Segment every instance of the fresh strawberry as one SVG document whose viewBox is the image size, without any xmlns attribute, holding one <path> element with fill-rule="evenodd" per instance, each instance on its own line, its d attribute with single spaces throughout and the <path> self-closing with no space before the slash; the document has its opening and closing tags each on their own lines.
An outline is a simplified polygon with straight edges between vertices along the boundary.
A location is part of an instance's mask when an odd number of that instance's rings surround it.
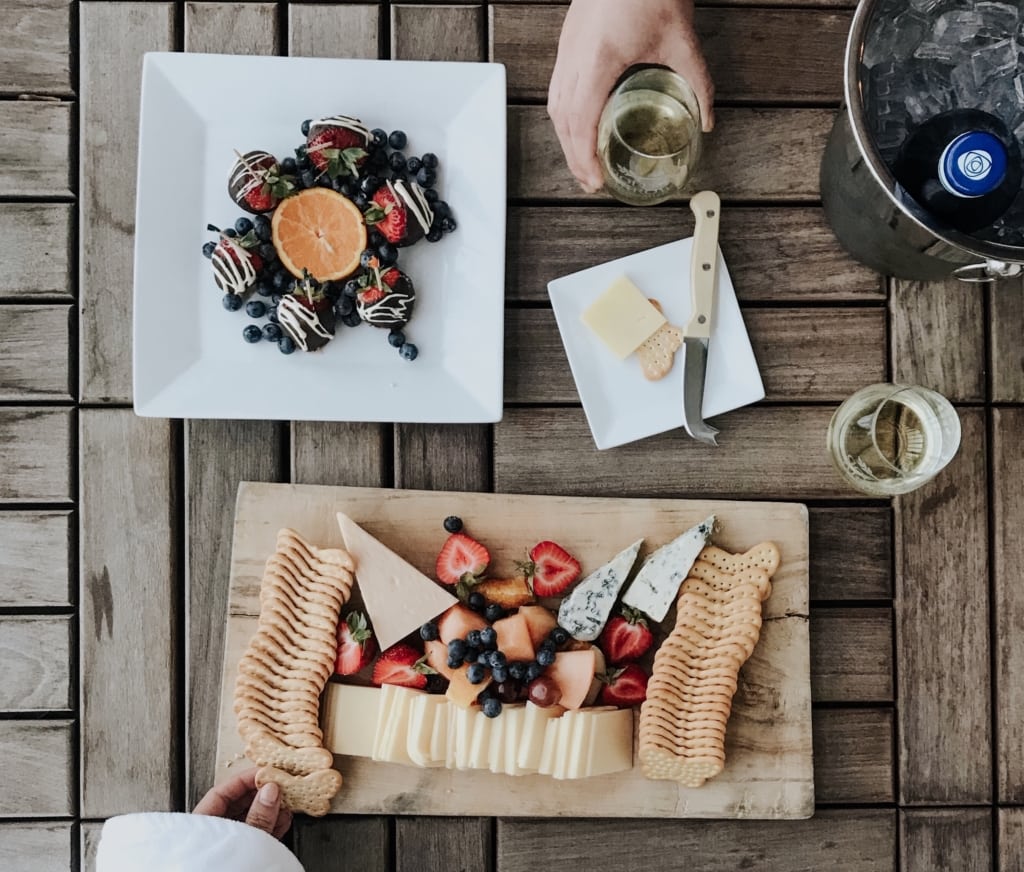
<svg viewBox="0 0 1024 872">
<path fill-rule="evenodd" d="M 310 161 L 319 171 L 325 172 L 332 178 L 343 176 L 355 176 L 359 167 L 365 162 L 367 155 L 365 138 L 355 131 L 342 126 L 328 126 L 312 131 L 307 141 L 306 151 Z"/>
<path fill-rule="evenodd" d="M 394 289 L 404 276 L 402 272 L 396 268 L 392 267 L 385 270 L 381 275 L 382 280 L 390 289 Z"/>
<path fill-rule="evenodd" d="M 379 286 L 373 285 L 362 291 L 357 294 L 359 301 L 365 305 L 371 305 L 383 299 L 386 295 L 386 291 Z"/>
<path fill-rule="evenodd" d="M 450 536 L 442 547 L 436 562 L 436 576 L 445 585 L 456 585 L 461 581 L 478 577 L 485 571 L 490 561 L 490 555 L 484 546 L 464 533 L 457 533 Z"/>
<path fill-rule="evenodd" d="M 383 235 L 388 242 L 395 244 L 405 239 L 407 232 L 409 220 L 408 208 L 398 195 L 393 185 L 389 182 L 377 189 L 371 200 L 372 205 L 364 213 L 365 221 Z"/>
<path fill-rule="evenodd" d="M 252 213 L 262 213 L 272 211 L 281 201 L 295 190 L 295 177 L 283 174 L 276 158 L 268 152 L 252 151 L 243 155 L 237 152 L 237 160 L 229 175 L 228 186 L 230 196 L 240 207 Z"/>
<path fill-rule="evenodd" d="M 427 686 L 429 676 L 437 672 L 427 664 L 426 657 L 409 645 L 402 643 L 397 643 L 382 653 L 374 666 L 372 680 L 375 685 L 389 684 L 421 689 Z"/>
<path fill-rule="evenodd" d="M 598 643 L 608 662 L 612 664 L 619 664 L 640 658 L 650 649 L 654 641 L 645 616 L 639 611 L 623 606 L 620 614 L 612 617 L 605 626 Z"/>
<path fill-rule="evenodd" d="M 648 675 L 640 666 L 634 663 L 611 669 L 601 677 L 602 685 L 599 697 L 599 702 L 604 705 L 612 705 L 620 707 L 628 707 L 642 703 L 645 699 L 648 680 Z"/>
<path fill-rule="evenodd" d="M 552 541 L 541 541 L 529 551 L 529 562 L 522 564 L 522 568 L 532 585 L 534 594 L 541 598 L 558 596 L 568 588 L 580 575 L 580 563 L 560 546 Z"/>
<path fill-rule="evenodd" d="M 340 675 L 350 675 L 358 672 L 370 663 L 377 651 L 377 644 L 372 632 L 368 625 L 366 616 L 361 612 L 351 612 L 345 619 L 339 622 L 337 629 L 338 648 L 336 657 L 335 672 Z"/>
</svg>

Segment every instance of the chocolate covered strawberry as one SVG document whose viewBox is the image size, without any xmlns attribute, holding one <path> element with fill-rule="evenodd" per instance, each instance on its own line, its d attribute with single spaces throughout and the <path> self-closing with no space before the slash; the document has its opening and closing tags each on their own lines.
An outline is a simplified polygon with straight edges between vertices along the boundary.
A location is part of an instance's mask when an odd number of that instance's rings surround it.
<svg viewBox="0 0 1024 872">
<path fill-rule="evenodd" d="M 393 266 L 382 270 L 376 266 L 371 266 L 370 270 L 357 280 L 359 289 L 356 295 L 356 307 L 360 317 L 366 322 L 376 327 L 393 329 L 403 326 L 411 317 L 416 297 L 414 286 L 408 276 Z"/>
<path fill-rule="evenodd" d="M 253 214 L 268 212 L 274 209 L 281 200 L 295 190 L 294 177 L 284 174 L 276 158 L 270 153 L 263 151 L 252 151 L 242 154 L 235 153 L 238 157 L 230 172 L 228 182 L 228 192 L 232 199 L 243 209 Z"/>
<path fill-rule="evenodd" d="M 304 351 L 317 351 L 326 345 L 335 334 L 336 322 L 336 313 L 332 303 L 323 291 L 322 287 L 306 273 L 304 278 L 297 283 L 292 292 L 282 297 L 277 310 L 278 320 L 281 328 L 293 341 L 297 347 Z"/>
<path fill-rule="evenodd" d="M 399 180 L 394 182 L 388 181 L 374 193 L 369 207 L 364 214 L 367 225 L 372 226 L 390 243 L 399 246 L 409 246 L 420 240 L 430 229 L 433 218 L 433 211 L 418 184 Z"/>
<path fill-rule="evenodd" d="M 245 295 L 254 285 L 257 279 L 257 275 L 264 265 L 258 254 L 245 247 L 245 239 L 232 238 L 222 234 L 210 256 L 216 286 L 225 293 L 240 296 Z"/>
<path fill-rule="evenodd" d="M 359 167 L 365 162 L 368 155 L 367 148 L 371 139 L 370 133 L 358 119 L 339 115 L 321 119 L 311 122 L 307 139 L 306 152 L 311 163 L 322 173 L 327 173 L 332 179 L 341 176 L 356 176 Z"/>
</svg>

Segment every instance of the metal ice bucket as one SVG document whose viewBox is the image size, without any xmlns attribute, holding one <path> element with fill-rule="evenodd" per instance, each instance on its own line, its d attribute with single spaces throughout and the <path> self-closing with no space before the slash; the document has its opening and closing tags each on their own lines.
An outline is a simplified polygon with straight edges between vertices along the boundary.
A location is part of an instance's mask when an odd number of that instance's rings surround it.
<svg viewBox="0 0 1024 872">
<path fill-rule="evenodd" d="M 1024 267 L 1024 247 L 981 240 L 944 226 L 911 199 L 899 196 L 899 185 L 880 156 L 867 123 L 863 97 L 862 64 L 869 25 L 880 0 L 861 0 L 854 15 L 845 55 L 844 102 L 830 135 L 822 161 L 820 184 L 825 213 L 840 243 L 856 260 L 884 274 L 911 280 L 936 280 L 954 275 L 964 281 L 975 282 L 1019 275 Z"/>
</svg>

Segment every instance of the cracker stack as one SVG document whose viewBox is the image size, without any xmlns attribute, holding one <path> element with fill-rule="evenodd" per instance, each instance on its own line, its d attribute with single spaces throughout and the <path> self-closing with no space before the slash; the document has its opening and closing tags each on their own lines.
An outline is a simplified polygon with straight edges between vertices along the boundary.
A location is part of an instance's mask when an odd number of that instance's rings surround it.
<svg viewBox="0 0 1024 872">
<path fill-rule="evenodd" d="M 725 758 L 725 733 L 740 669 L 757 644 L 762 621 L 760 607 L 771 591 L 770 579 L 779 565 L 779 551 L 773 543 L 761 543 L 744 554 L 734 555 L 712 546 L 703 550 L 680 589 L 675 627 L 656 653 L 646 699 L 641 708 L 639 731 L 639 761 L 647 778 L 673 780 L 694 789 L 723 771 Z"/>
<path fill-rule="evenodd" d="M 259 626 L 239 664 L 234 707 L 239 719 L 238 731 L 246 743 L 246 756 L 260 767 L 256 780 L 258 785 L 273 781 L 280 785 L 284 804 L 290 809 L 317 816 L 325 814 L 341 785 L 341 774 L 332 768 L 334 756 L 324 747 L 318 722 L 319 698 L 332 671 L 336 652 L 336 630 L 341 609 L 350 597 L 354 564 L 346 550 L 315 548 L 293 530 L 283 529 L 278 533 L 276 550 L 267 562 L 261 586 Z"/>
</svg>

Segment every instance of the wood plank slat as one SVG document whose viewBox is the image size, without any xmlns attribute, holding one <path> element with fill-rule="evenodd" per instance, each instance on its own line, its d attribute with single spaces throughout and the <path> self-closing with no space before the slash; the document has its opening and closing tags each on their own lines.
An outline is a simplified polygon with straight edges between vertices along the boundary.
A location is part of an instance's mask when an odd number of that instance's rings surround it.
<svg viewBox="0 0 1024 872">
<path fill-rule="evenodd" d="M 67 408 L 24 407 L 9 406 L 0 408 L 0 446 L 4 446 L 0 468 L 0 502 L 71 502 L 70 470 L 71 434 L 74 412 Z"/>
<path fill-rule="evenodd" d="M 0 823 L 0 868 L 22 872 L 52 872 L 71 869 L 72 824 L 68 823 L 51 822 Z"/>
<path fill-rule="evenodd" d="M 1001 802 L 1024 803 L 1024 761 L 1020 752 L 1024 744 L 1024 689 L 1020 677 L 1024 672 L 1024 591 L 1021 584 L 1021 568 L 1024 564 L 1024 544 L 1020 532 L 1024 524 L 1024 490 L 1021 486 L 1020 473 L 1024 459 L 1024 408 L 992 410 L 992 481 L 996 484 L 993 493 L 993 535 L 992 552 L 995 665 L 997 763 L 998 797 Z"/>
<path fill-rule="evenodd" d="M 312 57 L 338 57 L 376 59 L 380 56 L 380 19 L 381 9 L 379 5 L 350 3 L 338 4 L 319 3 L 315 4 L 289 3 L 288 54 L 293 56 Z"/>
<path fill-rule="evenodd" d="M 467 491 L 489 491 L 490 473 L 490 428 L 485 425 L 416 425 L 396 426 L 394 465 L 396 487 L 415 489 Z"/>
<path fill-rule="evenodd" d="M 337 816 L 319 820 L 298 817 L 293 827 L 294 849 L 297 856 L 301 859 L 305 872 L 339 872 L 341 868 L 363 872 L 391 872 L 393 867 L 391 827 L 388 818 L 381 816 Z"/>
<path fill-rule="evenodd" d="M 889 709 L 816 709 L 813 714 L 813 738 L 815 753 L 815 800 L 819 803 L 858 803 L 893 802 L 895 797 L 893 746 L 893 712 Z"/>
<path fill-rule="evenodd" d="M 693 20 L 714 81 L 717 100 L 789 104 L 833 102 L 838 104 L 842 98 L 842 65 L 837 61 L 843 57 L 850 24 L 850 14 L 825 10 L 704 8 L 697 11 Z M 490 60 L 506 64 L 510 100 L 546 100 L 566 6 L 531 6 L 490 4 Z M 814 39 L 793 38 L 802 33 L 814 33 Z"/>
<path fill-rule="evenodd" d="M 4 324 L 0 336 L 0 401 L 53 400 L 72 401 L 69 365 L 72 310 L 70 306 L 0 305 L 0 324 Z"/>
<path fill-rule="evenodd" d="M 62 616 L 2 616 L 0 620 L 0 675 L 4 676 L 0 688 L 0 712 L 64 711 L 72 708 L 70 693 L 71 667 L 71 618 Z"/>
<path fill-rule="evenodd" d="M 228 591 L 225 581 L 229 576 L 235 499 L 240 481 L 282 481 L 286 473 L 281 464 L 282 427 L 270 421 L 192 421 L 186 423 L 185 445 L 186 515 L 186 576 L 189 622 L 187 646 L 188 703 L 187 726 L 187 804 L 190 809 L 215 782 L 214 750 L 216 746 Z"/>
<path fill-rule="evenodd" d="M 992 814 L 989 809 L 971 808 L 952 809 L 906 809 L 900 811 L 900 872 L 983 872 L 992 868 Z"/>
<path fill-rule="evenodd" d="M 178 561 L 176 438 L 174 425 L 166 420 L 138 418 L 128 409 L 82 409 L 80 415 L 80 740 L 82 817 L 101 818 L 128 811 L 176 810 L 180 802 L 180 770 L 178 677 L 183 666 L 176 655 L 182 597 Z"/>
<path fill-rule="evenodd" d="M 67 204 L 7 203 L 0 205 L 0 237 L 4 242 L 4 268 L 0 273 L 0 300 L 29 300 L 40 297 L 53 297 L 72 298 L 74 293 L 71 270 L 71 250 L 73 207 Z"/>
<path fill-rule="evenodd" d="M 113 3 L 86 0 L 79 5 L 80 26 L 81 110 L 83 120 L 80 142 L 80 235 L 79 254 L 80 288 L 80 396 L 83 401 L 101 403 L 130 402 L 132 392 L 131 343 L 124 339 L 132 335 L 132 309 L 135 185 L 111 184 L 112 179 L 134 178 L 136 168 L 142 57 L 146 51 L 172 50 L 176 44 L 174 4 L 169 2 Z"/>
<path fill-rule="evenodd" d="M 896 813 L 888 810 L 820 810 L 808 821 L 727 821 L 622 819 L 573 821 L 570 839 L 564 819 L 499 819 L 497 833 L 498 869 L 502 872 L 532 872 L 548 858 L 557 857 L 564 868 L 603 872 L 627 869 L 678 869 L 682 866 L 707 872 L 734 872 L 738 869 L 781 870 L 788 872 L 895 872 Z"/>
<path fill-rule="evenodd" d="M 101 822 L 82 822 L 80 826 L 80 872 L 95 872 L 95 862 L 103 825 Z"/>
<path fill-rule="evenodd" d="M 739 300 L 795 303 L 885 301 L 884 281 L 874 272 L 856 263 L 843 251 L 826 222 L 822 210 L 814 207 L 758 208 L 733 207 L 723 211 L 719 243 Z M 519 206 L 508 209 L 506 272 L 506 294 L 509 301 L 547 301 L 548 280 L 692 235 L 693 215 L 689 208 L 632 209 L 597 206 L 565 206 L 558 208 Z"/>
<path fill-rule="evenodd" d="M 72 786 L 74 782 L 72 740 L 73 722 L 64 720 L 0 720 L 0 757 L 4 762 L 4 789 L 0 796 L 0 818 L 69 817 L 75 814 L 76 805 Z"/>
<path fill-rule="evenodd" d="M 1024 344 L 1020 341 L 1021 326 L 1024 322 L 1024 279 L 999 281 L 992 284 L 989 291 L 991 397 L 992 402 L 1024 402 Z"/>
<path fill-rule="evenodd" d="M 500 860 L 496 868 L 494 862 L 494 830 L 490 818 L 454 818 L 404 817 L 396 820 L 395 872 L 418 872 L 429 869 L 459 869 L 477 872 L 493 872 L 497 867 L 506 872 Z"/>
<path fill-rule="evenodd" d="M 712 420 L 721 430 L 718 447 L 706 446 L 691 439 L 680 429 L 606 451 L 597 451 L 581 408 L 506 408 L 503 422 L 494 428 L 494 490 L 501 492 L 577 495 L 603 495 L 681 497 L 758 497 L 782 500 L 855 496 L 834 470 L 824 445 L 832 408 L 790 406 L 786 407 L 749 407 Z"/>
<path fill-rule="evenodd" d="M 65 511 L 0 511 L 0 578 L 4 579 L 0 587 L 0 606 L 27 607 L 65 607 L 71 605 L 69 563 L 71 559 L 71 514 Z"/>
<path fill-rule="evenodd" d="M 1024 867 L 1024 808 L 1000 808 L 998 812 L 998 872 L 1014 872 Z"/>
<path fill-rule="evenodd" d="M 70 175 L 70 158 L 72 123 L 72 104 L 61 102 L 43 102 L 28 100 L 0 101 L 0 196 L 39 197 L 70 197 L 73 193 Z M 39 155 L 47 155 L 47 160 L 40 160 Z"/>
<path fill-rule="evenodd" d="M 291 432 L 291 481 L 296 483 L 378 487 L 387 486 L 391 429 L 388 425 L 372 423 L 330 422 L 293 422 Z"/>
<path fill-rule="evenodd" d="M 841 401 L 867 383 L 884 380 L 886 368 L 885 341 L 887 331 L 885 312 L 880 308 L 789 308 L 781 309 L 749 309 L 742 311 L 769 401 Z M 508 309 L 505 322 L 505 402 L 537 404 L 580 402 L 553 312 L 549 309 Z M 642 379 L 637 361 L 631 361 L 638 379 Z"/>
<path fill-rule="evenodd" d="M 724 107 L 716 111 L 716 129 L 705 138 L 702 162 L 681 199 L 686 199 L 694 191 L 709 188 L 718 192 L 727 205 L 733 200 L 813 203 L 819 199 L 819 163 L 835 113 L 827 109 L 816 109 Z M 585 195 L 567 168 L 552 125 L 543 106 L 512 106 L 508 113 L 509 197 L 513 200 L 531 199 L 597 201 L 610 199 L 607 194 Z"/>
<path fill-rule="evenodd" d="M 485 44 L 487 26 L 483 6 L 440 6 L 391 4 L 391 56 L 398 59 L 431 61 L 435 60 L 473 62 L 482 60 L 486 57 Z"/>
<path fill-rule="evenodd" d="M 278 53 L 278 30 L 277 25 L 278 3 L 186 2 L 185 7 L 184 34 L 186 51 L 250 55 L 273 55 Z"/>
<path fill-rule="evenodd" d="M 812 698 L 817 702 L 883 702 L 893 700 L 893 673 L 892 652 L 893 614 L 890 608 L 819 608 L 811 610 L 811 670 Z"/>
<path fill-rule="evenodd" d="M 812 601 L 853 599 L 858 600 L 891 599 L 893 594 L 892 573 L 892 528 L 891 511 L 887 508 L 837 509 L 813 507 L 810 511 L 810 580 Z"/>
<path fill-rule="evenodd" d="M 0 55 L 0 93 L 7 95 L 19 95 L 23 94 L 73 96 L 70 63 L 71 0 L 6 0 L 0 7 L 0 31 L 5 35 L 3 51 Z"/>
<path fill-rule="evenodd" d="M 906 804 L 947 804 L 989 802 L 992 794 L 989 608 L 988 503 L 986 491 L 986 423 L 982 410 L 961 409 L 962 441 L 957 457 L 932 483 L 895 500 L 896 558 L 896 631 L 900 802 Z"/>
<path fill-rule="evenodd" d="M 935 390 L 952 401 L 967 402 L 984 401 L 985 395 L 984 294 L 977 285 L 967 285 L 954 278 L 943 282 L 918 282 L 894 281 L 890 301 L 893 382 L 923 385 Z"/>
</svg>

